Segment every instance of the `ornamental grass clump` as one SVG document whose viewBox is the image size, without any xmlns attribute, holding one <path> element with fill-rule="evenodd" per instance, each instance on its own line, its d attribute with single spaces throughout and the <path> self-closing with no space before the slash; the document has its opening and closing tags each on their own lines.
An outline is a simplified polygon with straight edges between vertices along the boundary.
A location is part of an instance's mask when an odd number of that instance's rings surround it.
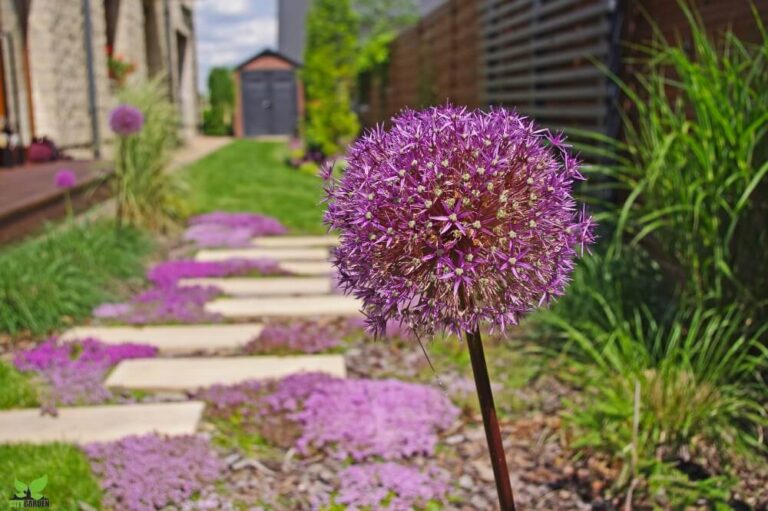
<svg viewBox="0 0 768 511">
<path fill-rule="evenodd" d="M 326 223 L 341 233 L 340 243 L 333 253 L 341 287 L 361 300 L 372 331 L 382 332 L 388 319 L 400 320 L 421 336 L 443 331 L 466 333 L 503 511 L 515 509 L 479 333 L 481 323 L 503 331 L 527 313 L 546 304 L 565 291 L 577 254 L 592 241 L 592 220 L 578 206 L 570 194 L 574 181 L 582 179 L 577 161 L 562 137 L 537 128 L 533 121 L 500 107 L 486 112 L 447 105 L 420 111 L 407 110 L 392 119 L 391 128 L 371 130 L 348 149 L 346 174 L 336 181 L 326 169 L 328 204 Z"/>
</svg>

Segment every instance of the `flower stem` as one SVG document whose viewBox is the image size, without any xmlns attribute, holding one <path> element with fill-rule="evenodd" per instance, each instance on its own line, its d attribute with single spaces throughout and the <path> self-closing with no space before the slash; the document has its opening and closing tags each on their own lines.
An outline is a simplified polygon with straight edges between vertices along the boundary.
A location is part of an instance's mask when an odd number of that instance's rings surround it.
<svg viewBox="0 0 768 511">
<path fill-rule="evenodd" d="M 468 347 L 486 435 L 493 470 L 498 494 L 501 511 L 515 511 L 515 504 L 498 421 L 496 412 L 480 333 L 478 328 L 471 332 L 466 332 Z"/>
</svg>

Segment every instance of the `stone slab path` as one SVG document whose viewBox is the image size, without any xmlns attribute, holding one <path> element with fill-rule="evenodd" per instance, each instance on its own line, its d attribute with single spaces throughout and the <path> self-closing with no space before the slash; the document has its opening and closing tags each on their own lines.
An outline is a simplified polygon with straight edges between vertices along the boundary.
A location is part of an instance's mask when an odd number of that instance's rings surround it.
<svg viewBox="0 0 768 511">
<path fill-rule="evenodd" d="M 94 338 L 109 344 L 117 344 L 128 342 L 147 344 L 156 346 L 161 353 L 173 354 L 236 348 L 246 344 L 260 335 L 263 327 L 257 323 L 244 323 L 242 324 L 200 325 L 179 325 L 138 327 L 118 326 L 86 326 L 73 328 L 63 334 L 60 339 L 64 341 L 70 341 L 88 338 Z"/>
<path fill-rule="evenodd" d="M 209 278 L 181 279 L 180 286 L 191 285 L 214 286 L 222 290 L 226 295 L 235 296 L 287 296 L 310 295 L 322 295 L 331 293 L 333 286 L 329 277 L 271 277 L 269 278 Z"/>
<path fill-rule="evenodd" d="M 196 254 L 195 259 L 199 261 L 220 261 L 237 258 L 253 259 L 266 258 L 281 262 L 288 261 L 327 261 L 330 256 L 328 250 L 324 248 L 246 248 L 242 249 L 211 249 L 201 250 Z"/>
<path fill-rule="evenodd" d="M 211 301 L 205 305 L 205 311 L 213 313 L 217 313 L 229 318 L 285 317 L 302 316 L 355 316 L 360 314 L 361 302 L 350 296 L 330 295 L 332 296 L 323 296 L 281 297 L 269 298 L 260 297 L 252 298 L 224 298 Z"/>
<path fill-rule="evenodd" d="M 61 441 L 77 443 L 112 441 L 131 435 L 140 435 L 154 432 L 169 435 L 183 435 L 195 433 L 204 409 L 204 403 L 197 401 L 188 402 L 111 405 L 63 408 L 58 408 L 58 417 L 43 416 L 38 409 L 13 410 L 0 412 L 0 443 L 47 443 Z"/>
<path fill-rule="evenodd" d="M 233 384 L 252 379 L 278 378 L 299 372 L 321 372 L 340 377 L 346 377 L 345 361 L 343 355 L 302 355 L 295 356 L 221 357 L 201 358 L 139 359 L 123 360 L 112 372 L 105 383 L 109 387 L 160 391 L 169 390 L 191 390 L 217 384 Z"/>
<path fill-rule="evenodd" d="M 333 266 L 330 262 L 322 261 L 311 262 L 303 261 L 286 261 L 279 264 L 280 268 L 295 275 L 308 276 L 313 276 L 328 275 L 332 274 L 335 270 Z"/>
<path fill-rule="evenodd" d="M 291 248 L 314 247 L 332 247 L 337 245 L 339 240 L 338 236 L 329 235 L 321 236 L 285 236 L 263 237 L 254 238 L 252 244 L 257 247 L 270 248 Z"/>
</svg>

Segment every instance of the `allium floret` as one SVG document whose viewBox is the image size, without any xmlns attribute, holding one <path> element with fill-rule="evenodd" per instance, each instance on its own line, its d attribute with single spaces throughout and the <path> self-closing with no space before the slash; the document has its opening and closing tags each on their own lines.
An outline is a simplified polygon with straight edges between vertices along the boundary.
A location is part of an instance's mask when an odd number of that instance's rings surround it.
<svg viewBox="0 0 768 511">
<path fill-rule="evenodd" d="M 388 319 L 401 320 L 418 333 L 432 333 L 437 330 L 473 331 L 484 321 L 501 330 L 517 322 L 522 315 L 564 293 L 577 254 L 592 240 L 593 220 L 578 208 L 570 192 L 575 180 L 583 179 L 577 161 L 560 135 L 552 135 L 524 117 L 499 107 L 484 113 L 446 105 L 417 112 L 406 110 L 393 119 L 391 129 L 375 128 L 351 146 L 347 156 L 347 169 L 341 180 L 329 182 L 326 224 L 341 232 L 340 244 L 333 252 L 341 286 L 362 300 L 371 328 L 381 333 Z"/>
</svg>

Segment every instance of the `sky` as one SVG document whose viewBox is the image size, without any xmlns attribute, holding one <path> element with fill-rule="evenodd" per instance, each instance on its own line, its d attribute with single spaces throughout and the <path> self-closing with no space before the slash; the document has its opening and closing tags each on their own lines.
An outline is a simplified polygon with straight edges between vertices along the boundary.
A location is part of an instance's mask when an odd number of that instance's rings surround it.
<svg viewBox="0 0 768 511">
<path fill-rule="evenodd" d="M 198 51 L 198 89 L 202 92 L 206 92 L 208 73 L 212 67 L 221 66 L 233 67 L 267 47 L 277 48 L 277 21 L 276 0 L 196 0 L 196 27 Z"/>
</svg>

